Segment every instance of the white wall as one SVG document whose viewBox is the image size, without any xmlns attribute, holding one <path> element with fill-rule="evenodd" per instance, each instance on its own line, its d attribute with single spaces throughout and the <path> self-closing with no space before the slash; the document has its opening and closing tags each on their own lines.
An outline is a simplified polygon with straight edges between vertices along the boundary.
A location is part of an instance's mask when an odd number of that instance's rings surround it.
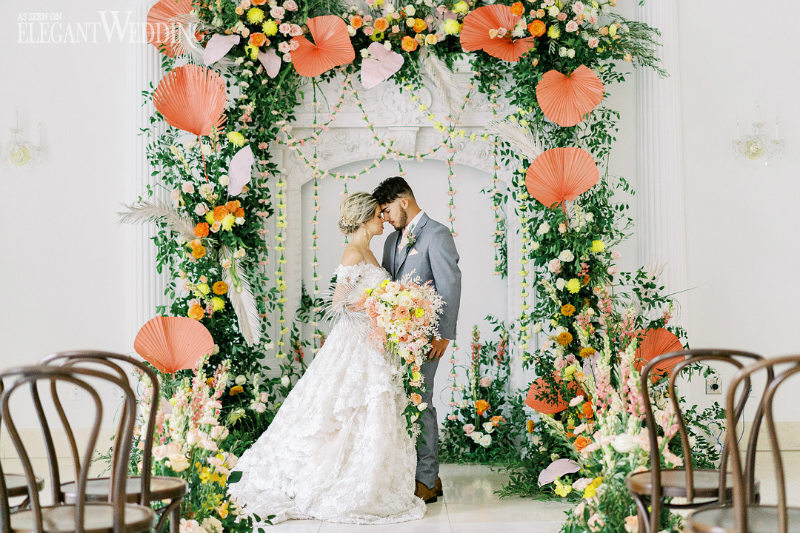
<svg viewBox="0 0 800 533">
<path fill-rule="evenodd" d="M 27 130 L 37 142 L 36 123 L 44 123 L 47 141 L 47 161 L 37 167 L 20 169 L 0 164 L 2 216 L 0 220 L 0 277 L 3 281 L 4 304 L 0 307 L 0 368 L 31 364 L 52 351 L 89 348 L 126 352 L 132 350 L 131 314 L 133 295 L 129 289 L 131 281 L 132 233 L 116 221 L 121 202 L 131 200 L 129 162 L 136 126 L 130 119 L 132 106 L 139 106 L 139 96 L 131 88 L 129 61 L 133 47 L 141 45 L 107 41 L 101 29 L 96 43 L 72 44 L 20 44 L 17 19 L 23 13 L 61 14 L 63 26 L 99 22 L 98 10 L 130 9 L 134 1 L 116 1 L 112 6 L 101 0 L 84 0 L 80 2 L 4 0 L 0 5 L 0 47 L 3 51 L 3 72 L 0 84 L 0 144 L 4 145 L 10 138 L 9 128 L 14 124 L 14 107 L 20 110 Z M 67 402 L 82 413 L 85 403 L 79 399 Z"/>
<path fill-rule="evenodd" d="M 752 5 L 741 0 L 708 0 L 701 2 L 683 0 L 679 3 L 684 149 L 685 161 L 690 321 L 687 326 L 693 347 L 732 347 L 750 350 L 769 356 L 800 353 L 797 329 L 800 324 L 800 286 L 797 282 L 797 267 L 800 262 L 800 241 L 798 237 L 800 189 L 798 138 L 800 77 L 789 54 L 795 48 L 795 34 L 784 29 L 796 27 L 800 20 L 797 10 L 779 10 L 776 26 L 742 23 L 742 14 L 752 11 Z M 781 159 L 764 167 L 763 163 L 745 160 L 732 153 L 731 142 L 736 135 L 737 119 L 746 131 L 755 118 L 756 104 L 760 104 L 762 119 L 772 123 L 768 132 L 774 133 L 774 120 L 778 117 L 787 148 Z M 777 415 L 784 420 L 800 421 L 800 411 L 787 401 Z"/>
</svg>

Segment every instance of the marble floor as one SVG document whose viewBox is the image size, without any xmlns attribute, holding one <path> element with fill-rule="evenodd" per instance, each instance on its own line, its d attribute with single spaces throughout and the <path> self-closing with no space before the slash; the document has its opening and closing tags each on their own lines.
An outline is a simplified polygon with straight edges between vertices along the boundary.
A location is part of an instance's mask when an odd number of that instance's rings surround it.
<svg viewBox="0 0 800 533">
<path fill-rule="evenodd" d="M 323 523 L 318 521 L 289 521 L 274 526 L 275 533 L 325 533 L 363 531 L 370 533 L 523 533 L 554 533 L 558 531 L 564 518 L 564 513 L 571 505 L 558 502 L 546 502 L 515 497 L 502 499 L 494 492 L 504 485 L 507 476 L 503 473 L 482 465 L 463 465 L 443 464 L 441 470 L 445 496 L 437 502 L 427 506 L 427 513 L 422 520 L 398 524 L 377 526 L 358 526 L 342 524 Z M 783 452 L 784 470 L 786 476 L 788 505 L 800 506 L 800 451 Z M 770 453 L 760 452 L 757 457 L 757 477 L 761 480 L 762 500 L 765 504 L 774 504 L 776 500 L 776 487 L 772 470 L 772 461 Z M 47 468 L 44 460 L 36 460 L 33 468 Z M 4 460 L 4 466 L 13 471 L 15 461 Z M 49 499 L 46 489 L 43 495 L 43 503 L 47 504 Z"/>
</svg>

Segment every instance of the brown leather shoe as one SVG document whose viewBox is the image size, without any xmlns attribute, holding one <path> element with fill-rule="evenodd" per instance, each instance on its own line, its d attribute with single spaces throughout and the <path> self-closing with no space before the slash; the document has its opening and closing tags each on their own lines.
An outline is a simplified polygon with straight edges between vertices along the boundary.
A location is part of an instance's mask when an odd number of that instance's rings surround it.
<svg viewBox="0 0 800 533">
<path fill-rule="evenodd" d="M 443 487 L 441 479 L 437 477 L 434 488 L 436 490 L 437 496 L 443 496 Z"/>
<path fill-rule="evenodd" d="M 435 502 L 438 500 L 437 496 L 437 492 L 436 488 L 428 488 L 426 485 L 419 481 L 416 482 L 415 496 L 423 500 L 426 504 Z"/>
</svg>

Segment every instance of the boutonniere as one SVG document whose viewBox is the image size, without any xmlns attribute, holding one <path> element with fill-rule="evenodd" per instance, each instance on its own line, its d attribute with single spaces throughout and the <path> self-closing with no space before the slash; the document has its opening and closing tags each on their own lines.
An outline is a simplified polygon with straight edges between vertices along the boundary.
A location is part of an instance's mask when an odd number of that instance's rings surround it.
<svg viewBox="0 0 800 533">
<path fill-rule="evenodd" d="M 405 245 L 406 249 L 408 249 L 412 247 L 416 242 L 416 236 L 413 232 L 409 232 L 407 236 L 406 244 Z"/>
</svg>

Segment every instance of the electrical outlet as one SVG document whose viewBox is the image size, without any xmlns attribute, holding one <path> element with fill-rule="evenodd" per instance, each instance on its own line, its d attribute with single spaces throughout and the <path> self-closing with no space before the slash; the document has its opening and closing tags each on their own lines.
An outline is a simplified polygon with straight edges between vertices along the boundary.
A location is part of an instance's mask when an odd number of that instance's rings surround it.
<svg viewBox="0 0 800 533">
<path fill-rule="evenodd" d="M 706 379 L 706 395 L 720 395 L 722 391 L 718 375 L 717 377 L 716 375 L 713 376 L 708 376 Z"/>
</svg>

